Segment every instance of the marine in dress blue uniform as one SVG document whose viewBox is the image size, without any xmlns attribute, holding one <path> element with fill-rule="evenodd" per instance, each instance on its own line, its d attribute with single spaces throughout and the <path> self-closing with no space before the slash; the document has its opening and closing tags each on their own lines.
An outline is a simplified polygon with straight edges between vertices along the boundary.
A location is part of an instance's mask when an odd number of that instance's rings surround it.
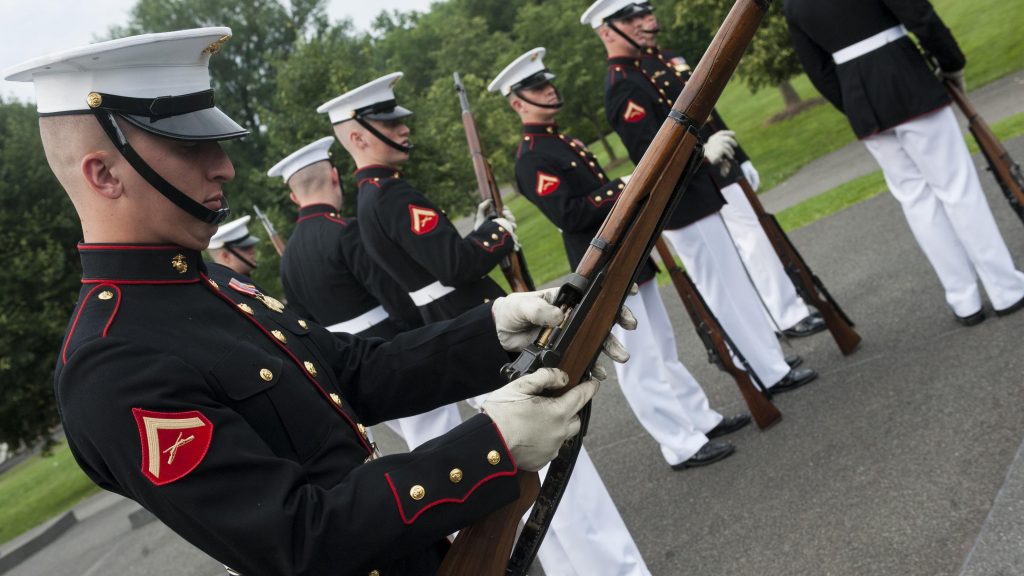
<svg viewBox="0 0 1024 576">
<path fill-rule="evenodd" d="M 244 276 L 250 276 L 257 267 L 257 256 L 255 248 L 260 239 L 249 232 L 248 225 L 251 217 L 247 215 L 230 222 L 220 225 L 207 247 L 207 252 L 214 263 L 227 267 Z"/>
<path fill-rule="evenodd" d="M 342 217 L 343 195 L 336 168 L 331 165 L 328 151 L 336 139 L 325 137 L 294 152 L 270 169 L 268 176 L 282 178 L 290 187 L 292 201 L 300 206 L 294 231 L 288 241 L 280 266 L 282 285 L 290 305 L 330 330 L 370 337 L 390 338 L 402 331 L 422 325 L 422 319 L 406 293 L 397 283 L 367 252 L 360 237 L 358 219 Z"/>
<path fill-rule="evenodd" d="M 353 156 L 357 163 L 358 210 L 362 238 L 369 252 L 409 294 L 427 323 L 450 318 L 483 302 L 488 302 L 502 295 L 504 291 L 486 275 L 505 256 L 515 249 L 515 236 L 510 224 L 502 219 L 487 220 L 465 237 L 461 236 L 443 211 L 403 177 L 399 169 L 409 157 L 408 129 L 402 121 L 413 113 L 396 104 L 393 88 L 403 75 L 397 71 L 344 94 L 320 106 L 317 111 L 328 114 L 341 143 Z M 387 156 L 380 160 L 381 153 L 367 154 L 352 141 L 353 129 L 377 148 Z M 382 131 L 393 130 L 394 136 L 385 135 Z M 401 138 L 406 142 L 396 142 L 393 137 Z"/>
<path fill-rule="evenodd" d="M 228 213 L 221 186 L 233 177 L 233 168 L 217 141 L 246 135 L 245 130 L 214 106 L 207 61 L 231 37 L 229 28 L 204 28 L 112 40 L 32 60 L 5 71 L 5 79 L 35 82 L 43 143 L 53 169 L 83 221 L 82 288 L 57 359 L 54 394 L 71 451 L 86 474 L 101 487 L 136 500 L 192 544 L 244 574 L 431 574 L 446 546 L 445 537 L 515 498 L 517 467 L 539 468 L 578 427 L 573 415 L 597 388 L 590 381 L 552 402 L 528 391 L 564 385 L 564 373 L 540 372 L 494 391 L 504 401 L 415 453 L 378 458 L 364 431 L 366 424 L 419 411 L 500 386 L 497 368 L 508 359 L 506 329 L 517 332 L 526 327 L 513 318 L 549 316 L 542 324 L 557 323 L 560 312 L 531 293 L 481 306 L 457 319 L 398 336 L 391 342 L 333 334 L 298 315 L 225 266 L 208 270 L 199 254 Z M 549 445 L 534 453 L 527 445 Z"/>
<path fill-rule="evenodd" d="M 927 0 L 840 0 L 825 2 L 786 0 L 784 10 L 796 52 L 813 84 L 834 106 L 846 115 L 852 128 L 881 166 L 889 189 L 899 202 L 916 239 L 936 273 L 955 318 L 964 325 L 974 325 L 985 319 L 979 284 L 983 285 L 997 316 L 1024 308 L 1024 274 L 1017 269 L 995 223 L 962 134 L 950 106 L 950 97 L 907 34 L 909 30 L 935 59 L 942 75 L 962 84 L 966 59 L 954 38 Z"/>
<path fill-rule="evenodd" d="M 734 172 L 728 169 L 734 164 L 736 143 L 731 132 L 717 129 L 712 121 L 704 126 L 700 135 L 706 142 L 705 159 L 690 182 L 679 204 L 668 220 L 664 234 L 680 257 L 710 307 L 765 387 L 781 393 L 797 388 L 816 378 L 816 373 L 808 368 L 790 368 L 730 236 L 719 214 L 725 202 L 720 189 L 735 182 Z M 666 117 L 683 86 L 682 72 L 667 65 L 668 60 L 656 50 L 657 23 L 651 4 L 622 0 L 598 0 L 581 16 L 581 22 L 594 28 L 604 44 L 609 57 L 605 96 L 605 110 L 609 122 L 621 138 L 634 163 L 638 163 Z M 656 68 L 664 73 L 656 77 L 649 71 Z M 644 64 L 645 55 L 652 61 Z"/>
</svg>

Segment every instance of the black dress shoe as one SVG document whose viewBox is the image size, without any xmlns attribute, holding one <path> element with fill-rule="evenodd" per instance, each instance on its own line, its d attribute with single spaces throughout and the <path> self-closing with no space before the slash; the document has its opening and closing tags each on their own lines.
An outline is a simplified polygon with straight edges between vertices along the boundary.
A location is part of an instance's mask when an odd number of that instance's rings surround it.
<svg viewBox="0 0 1024 576">
<path fill-rule="evenodd" d="M 1023 297 L 1015 303 L 1008 307 L 1000 310 L 995 310 L 995 314 L 1000 317 L 1008 315 L 1013 313 L 1024 308 L 1024 297 Z"/>
<path fill-rule="evenodd" d="M 785 357 L 785 361 L 790 368 L 795 368 L 801 365 L 803 361 L 802 357 L 796 354 L 792 354 Z"/>
<path fill-rule="evenodd" d="M 788 337 L 795 338 L 806 337 L 821 332 L 827 328 L 824 320 L 819 312 L 814 312 L 790 328 L 783 330 L 783 334 Z"/>
<path fill-rule="evenodd" d="M 695 454 L 689 459 L 683 462 L 670 466 L 674 470 L 680 470 L 708 465 L 723 459 L 731 455 L 735 450 L 734 446 L 727 442 L 714 440 L 710 440 Z"/>
<path fill-rule="evenodd" d="M 975 313 L 964 317 L 954 314 L 957 322 L 964 326 L 973 326 L 979 324 L 985 320 L 986 316 L 983 309 L 982 309 Z M 996 315 L 1002 315 L 998 310 Z M 1005 312 L 1006 315 L 1012 312 Z"/>
<path fill-rule="evenodd" d="M 769 388 L 770 392 L 775 394 L 788 392 L 796 389 L 816 379 L 818 375 L 813 369 L 808 368 L 792 369 L 781 381 Z"/>
<path fill-rule="evenodd" d="M 722 421 L 706 434 L 709 439 L 729 434 L 738 430 L 744 427 L 750 423 L 751 419 L 750 414 L 742 413 L 731 417 L 725 417 Z"/>
</svg>

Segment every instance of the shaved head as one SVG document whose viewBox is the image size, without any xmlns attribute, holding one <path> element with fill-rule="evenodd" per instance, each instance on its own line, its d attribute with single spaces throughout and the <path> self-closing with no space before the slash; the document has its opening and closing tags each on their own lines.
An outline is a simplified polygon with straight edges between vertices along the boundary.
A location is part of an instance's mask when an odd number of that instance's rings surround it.
<svg viewBox="0 0 1024 576">
<path fill-rule="evenodd" d="M 78 114 L 42 117 L 38 120 L 42 142 L 47 160 L 53 172 L 74 202 L 86 185 L 81 173 L 80 164 L 84 156 L 92 152 L 104 152 L 119 156 L 93 115 Z"/>
<path fill-rule="evenodd" d="M 311 194 L 323 192 L 331 189 L 333 184 L 332 179 L 332 166 L 329 161 L 323 160 L 310 165 L 303 168 L 294 174 L 288 181 L 288 185 L 292 191 L 301 199 Z"/>
</svg>

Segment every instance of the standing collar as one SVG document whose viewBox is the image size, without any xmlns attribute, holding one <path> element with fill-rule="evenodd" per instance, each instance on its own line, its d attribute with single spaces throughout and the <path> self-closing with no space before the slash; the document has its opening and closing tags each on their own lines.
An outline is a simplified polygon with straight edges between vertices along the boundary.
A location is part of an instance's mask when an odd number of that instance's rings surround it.
<svg viewBox="0 0 1024 576">
<path fill-rule="evenodd" d="M 369 179 L 377 179 L 402 178 L 401 171 L 391 167 L 380 165 L 368 165 L 356 170 L 355 175 L 357 182 Z"/>
<path fill-rule="evenodd" d="M 319 203 L 317 204 L 311 204 L 300 208 L 298 219 L 300 220 L 312 216 L 323 214 L 333 217 L 339 217 L 340 215 L 338 210 L 332 205 L 324 203 Z"/>
<path fill-rule="evenodd" d="M 82 243 L 78 246 L 83 268 L 83 283 L 95 283 L 104 282 L 134 284 L 161 284 L 198 282 L 201 274 L 207 271 L 199 251 L 188 249 L 173 245 L 133 244 L 92 244 Z"/>
<path fill-rule="evenodd" d="M 535 135 L 555 135 L 559 133 L 557 123 L 523 123 L 523 130 L 524 134 Z"/>
</svg>

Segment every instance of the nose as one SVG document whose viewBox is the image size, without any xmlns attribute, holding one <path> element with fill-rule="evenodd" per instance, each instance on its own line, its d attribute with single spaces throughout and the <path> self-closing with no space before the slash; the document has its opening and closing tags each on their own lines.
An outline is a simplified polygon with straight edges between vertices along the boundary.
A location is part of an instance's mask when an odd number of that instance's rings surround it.
<svg viewBox="0 0 1024 576">
<path fill-rule="evenodd" d="M 231 161 L 219 142 L 213 142 L 211 148 L 209 157 L 210 159 L 208 174 L 209 180 L 218 181 L 224 183 L 229 182 L 235 178 L 235 170 Z"/>
</svg>

